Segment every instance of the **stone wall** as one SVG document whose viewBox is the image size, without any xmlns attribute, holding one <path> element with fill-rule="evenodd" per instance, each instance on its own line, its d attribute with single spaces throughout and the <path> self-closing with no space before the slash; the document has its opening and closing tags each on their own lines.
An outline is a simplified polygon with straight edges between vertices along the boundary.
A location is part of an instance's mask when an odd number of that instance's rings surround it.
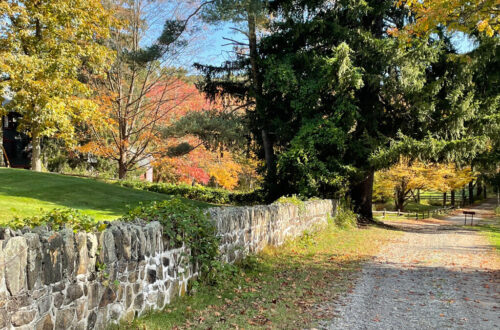
<svg viewBox="0 0 500 330">
<path fill-rule="evenodd" d="M 216 221 L 217 231 L 221 240 L 220 250 L 224 261 L 232 262 L 242 259 L 248 254 L 260 252 L 267 245 L 280 246 L 287 239 L 299 236 L 306 230 L 311 230 L 319 226 L 326 225 L 328 215 L 333 216 L 336 209 L 336 201 L 328 200 L 317 200 L 306 202 L 301 207 L 291 204 L 274 204 L 265 206 L 218 208 L 210 209 L 211 218 Z"/>
<path fill-rule="evenodd" d="M 186 291 L 189 280 L 196 276 L 196 271 L 189 262 L 189 252 L 184 246 L 172 246 L 171 242 L 163 237 L 161 225 L 156 222 L 146 223 L 139 220 L 131 223 L 112 222 L 104 232 L 92 233 L 75 233 L 68 229 L 53 233 L 43 228 L 20 231 L 0 230 L 0 329 L 102 329 L 108 324 L 137 317 L 147 311 L 162 309 L 175 297 L 181 295 Z M 234 262 L 251 253 L 259 252 L 265 245 L 280 245 L 287 239 L 327 223 L 327 217 L 335 212 L 335 203 L 331 201 L 311 201 L 300 207 L 291 204 L 249 207 L 214 208 L 208 211 L 215 222 L 221 241 L 222 259 L 227 262 Z"/>
</svg>

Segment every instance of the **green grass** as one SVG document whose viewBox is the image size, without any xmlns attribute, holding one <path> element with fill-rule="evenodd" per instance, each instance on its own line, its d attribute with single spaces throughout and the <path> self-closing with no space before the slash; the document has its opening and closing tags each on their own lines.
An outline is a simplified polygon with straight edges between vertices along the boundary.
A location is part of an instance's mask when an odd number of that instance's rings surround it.
<svg viewBox="0 0 500 330">
<path fill-rule="evenodd" d="M 17 216 L 22 218 L 32 216 L 44 211 L 56 208 L 75 208 L 99 220 L 110 220 L 118 218 L 126 212 L 129 206 L 135 206 L 142 202 L 170 199 L 168 195 L 125 188 L 114 184 L 110 184 L 95 180 L 48 173 L 38 173 L 25 170 L 0 168 L 0 225 L 12 219 Z M 210 206 L 206 203 L 186 200 L 187 203 L 202 207 Z"/>
<path fill-rule="evenodd" d="M 217 286 L 200 286 L 190 295 L 177 299 L 162 312 L 151 313 L 128 324 L 122 324 L 116 329 L 162 329 L 181 328 L 214 329 L 243 328 L 247 329 L 262 328 L 299 329 L 312 327 L 320 320 L 328 320 L 334 317 L 335 307 L 331 303 L 338 294 L 348 291 L 353 287 L 355 274 L 360 269 L 362 262 L 372 257 L 380 246 L 401 233 L 375 227 L 347 229 L 343 230 L 331 225 L 317 233 L 306 233 L 302 238 L 289 242 L 280 248 L 269 248 L 257 256 L 249 258 L 226 275 L 224 280 Z M 325 309 L 317 309 L 321 304 Z"/>
<path fill-rule="evenodd" d="M 495 247 L 498 252 L 500 252 L 500 217 L 496 217 L 491 222 L 472 227 L 488 238 L 491 244 Z"/>
<path fill-rule="evenodd" d="M 441 203 L 438 207 L 438 205 L 430 205 L 427 200 L 422 200 L 420 204 L 412 201 L 407 203 L 403 212 L 421 212 L 426 211 L 424 212 L 430 211 L 441 208 L 442 207 Z M 381 211 L 385 209 L 388 211 L 396 211 L 394 201 L 390 201 L 386 203 L 381 203 L 375 204 L 375 209 L 379 211 Z"/>
</svg>

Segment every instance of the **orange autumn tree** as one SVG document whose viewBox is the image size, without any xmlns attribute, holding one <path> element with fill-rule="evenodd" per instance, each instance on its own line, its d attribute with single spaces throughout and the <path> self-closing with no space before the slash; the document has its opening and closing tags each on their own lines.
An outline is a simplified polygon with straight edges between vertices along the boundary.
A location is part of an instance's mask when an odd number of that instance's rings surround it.
<svg viewBox="0 0 500 330">
<path fill-rule="evenodd" d="M 200 27 L 196 17 L 203 4 L 174 0 L 157 0 L 151 1 L 129 0 L 105 0 L 105 6 L 113 9 L 116 19 L 120 22 L 119 27 L 110 29 L 110 36 L 103 42 L 116 53 L 113 63 L 104 76 L 90 79 L 89 84 L 93 86 L 100 108 L 95 117 L 87 123 L 91 136 L 91 141 L 83 149 L 114 161 L 118 168 L 118 178 L 125 179 L 129 172 L 146 167 L 161 148 L 163 140 L 160 130 L 168 114 L 184 102 L 188 94 L 182 91 L 183 86 L 178 78 L 184 74 L 184 70 L 174 67 L 173 63 L 178 63 L 190 48 L 190 42 Z M 161 22 L 163 29 L 156 39 L 155 22 Z"/>
<path fill-rule="evenodd" d="M 219 145 L 216 149 L 199 136 L 191 127 L 172 133 L 164 134 L 162 149 L 155 157 L 154 164 L 156 181 L 179 182 L 190 184 L 207 184 L 211 183 L 218 187 L 232 190 L 236 188 L 241 181 L 255 182 L 259 179 L 256 170 L 257 166 L 250 156 L 243 156 L 241 150 L 235 149 L 229 150 L 225 145 Z M 168 114 L 164 122 L 167 128 L 175 127 L 181 121 L 196 121 L 192 114 L 199 113 L 198 120 L 204 115 L 223 114 L 226 108 L 221 102 L 208 102 L 203 94 L 199 93 L 194 84 L 186 83 L 183 90 L 190 95 L 185 101 Z M 216 135 L 220 132 L 215 129 L 211 131 L 207 127 L 203 127 L 203 131 L 208 131 L 208 135 Z"/>
<path fill-rule="evenodd" d="M 99 156 L 117 161 L 119 166 L 119 179 L 126 178 L 127 173 L 133 170 L 141 170 L 141 167 L 149 166 L 151 160 L 162 156 L 168 146 L 167 142 L 162 137 L 161 128 L 170 123 L 172 115 L 177 112 L 185 112 L 187 107 L 195 106 L 189 101 L 197 92 L 180 79 L 174 78 L 165 78 L 162 83 L 149 87 L 143 101 L 135 107 L 117 106 L 117 99 L 122 99 L 118 95 L 111 93 L 107 94 L 103 93 L 98 97 L 99 110 L 87 123 L 91 133 L 91 140 L 78 149 L 82 152 L 90 152 Z"/>
</svg>

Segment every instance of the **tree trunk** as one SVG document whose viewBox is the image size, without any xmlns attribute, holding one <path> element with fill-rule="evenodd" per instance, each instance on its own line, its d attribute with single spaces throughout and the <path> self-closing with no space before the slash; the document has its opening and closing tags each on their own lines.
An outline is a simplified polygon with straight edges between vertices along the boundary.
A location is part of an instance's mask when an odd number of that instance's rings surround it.
<svg viewBox="0 0 500 330">
<path fill-rule="evenodd" d="M 451 206 L 454 207 L 455 207 L 455 190 L 452 190 L 451 193 Z"/>
<path fill-rule="evenodd" d="M 484 198 L 485 199 L 487 199 L 487 186 L 485 185 L 483 190 Z"/>
<path fill-rule="evenodd" d="M 396 210 L 404 211 L 404 201 L 405 203 L 404 197 L 404 193 L 400 191 L 397 191 L 396 194 L 395 202 Z"/>
<path fill-rule="evenodd" d="M 255 13 L 249 7 L 248 12 L 248 26 L 249 34 L 248 32 L 249 46 L 249 55 L 251 67 L 251 73 L 253 85 L 253 89 L 255 90 L 255 94 L 257 111 L 263 111 L 261 103 L 262 89 L 258 66 L 258 58 L 257 37 L 256 32 L 257 30 Z M 266 128 L 261 131 L 267 171 L 270 178 L 274 179 L 275 173 L 273 143 Z"/>
<path fill-rule="evenodd" d="M 471 183 L 470 181 L 468 186 L 469 194 L 469 204 L 473 204 L 474 200 L 474 188 L 472 180 Z"/>
<path fill-rule="evenodd" d="M 352 185 L 351 188 L 351 196 L 354 206 L 354 211 L 361 216 L 361 220 L 365 222 L 369 222 L 373 221 L 372 204 L 373 185 L 374 177 L 374 170 L 369 170 L 361 181 Z"/>
<path fill-rule="evenodd" d="M 120 157 L 118 161 L 119 168 L 118 171 L 118 178 L 121 180 L 126 178 L 128 170 L 127 165 L 127 153 L 123 151 L 120 152 Z"/>
<path fill-rule="evenodd" d="M 264 111 L 262 107 L 262 87 L 258 65 L 259 56 L 258 51 L 256 14 L 250 6 L 247 10 L 248 37 L 249 45 L 249 55 L 252 83 L 255 94 L 255 100 L 257 113 Z M 262 146 L 265 154 L 266 170 L 266 184 L 268 188 L 268 200 L 271 201 L 280 196 L 281 194 L 276 184 L 276 169 L 273 140 L 270 136 L 269 132 L 264 123 L 264 126 L 261 131 L 262 139 Z"/>
<path fill-rule="evenodd" d="M 3 138 L 3 130 L 5 117 L 4 116 L 0 116 L 0 125 L 1 123 L 0 132 L 0 167 L 7 166 L 7 165 L 6 161 L 4 157 Z"/>
<path fill-rule="evenodd" d="M 274 155 L 273 144 L 266 130 L 264 128 L 262 131 L 262 136 L 263 146 L 265 154 L 266 167 L 267 171 L 267 176 L 272 179 L 276 178 L 275 177 L 275 168 Z"/>
<path fill-rule="evenodd" d="M 477 181 L 476 185 L 477 187 L 477 192 L 476 196 L 479 198 L 481 198 L 482 192 L 482 185 L 480 181 Z"/>
<path fill-rule="evenodd" d="M 42 171 L 41 154 L 41 140 L 38 134 L 33 133 L 32 138 L 32 145 L 31 164 L 31 168 L 33 171 L 40 172 Z"/>
<path fill-rule="evenodd" d="M 460 206 L 464 207 L 466 202 L 466 192 L 464 187 L 462 190 L 462 205 Z"/>
<path fill-rule="evenodd" d="M 420 204 L 421 200 L 421 198 L 420 189 L 417 189 L 417 203 Z"/>
<path fill-rule="evenodd" d="M 447 201 L 447 192 L 444 192 L 443 195 L 443 207 L 446 207 Z"/>
<path fill-rule="evenodd" d="M 127 170 L 126 165 L 122 164 L 124 163 L 120 161 L 119 164 L 118 178 L 121 180 L 126 178 L 127 172 Z"/>
</svg>

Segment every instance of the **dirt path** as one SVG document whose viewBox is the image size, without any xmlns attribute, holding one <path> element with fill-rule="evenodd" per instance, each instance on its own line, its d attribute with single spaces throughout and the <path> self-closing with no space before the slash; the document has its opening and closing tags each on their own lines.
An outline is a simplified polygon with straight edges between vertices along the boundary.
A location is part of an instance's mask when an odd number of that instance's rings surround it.
<svg viewBox="0 0 500 330">
<path fill-rule="evenodd" d="M 498 255 L 479 233 L 455 226 L 463 224 L 463 217 L 458 214 L 433 223 L 421 224 L 407 224 L 404 228 L 407 232 L 382 250 L 373 261 L 365 265 L 353 291 L 340 301 L 337 306 L 339 317 L 323 327 L 331 329 L 500 329 L 500 265 Z M 491 201 L 473 209 L 482 215 L 483 221 L 487 221 L 484 213 L 493 206 Z"/>
</svg>

